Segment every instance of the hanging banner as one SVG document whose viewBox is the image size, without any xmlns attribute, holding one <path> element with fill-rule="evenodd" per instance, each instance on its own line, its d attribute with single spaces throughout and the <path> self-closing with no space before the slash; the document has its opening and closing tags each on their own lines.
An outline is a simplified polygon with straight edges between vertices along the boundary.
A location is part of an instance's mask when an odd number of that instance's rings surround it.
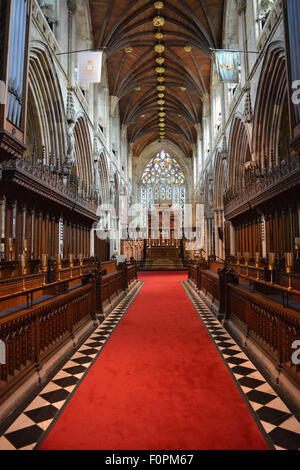
<svg viewBox="0 0 300 470">
<path fill-rule="evenodd" d="M 101 78 L 102 62 L 103 52 L 101 51 L 94 52 L 92 51 L 85 52 L 80 52 L 78 56 L 78 83 L 101 83 Z"/>
<path fill-rule="evenodd" d="M 239 79 L 239 70 L 240 58 L 239 53 L 234 52 L 220 51 L 215 51 L 215 59 L 217 70 L 220 80 L 220 81 L 230 83 L 238 83 Z"/>
</svg>

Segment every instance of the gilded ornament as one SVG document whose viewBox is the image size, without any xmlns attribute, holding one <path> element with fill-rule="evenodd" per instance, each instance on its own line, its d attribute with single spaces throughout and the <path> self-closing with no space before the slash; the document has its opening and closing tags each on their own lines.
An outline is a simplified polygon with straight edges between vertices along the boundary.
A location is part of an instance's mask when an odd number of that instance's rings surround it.
<svg viewBox="0 0 300 470">
<path fill-rule="evenodd" d="M 165 50 L 165 46 L 162 44 L 156 44 L 154 49 L 155 49 L 156 52 L 160 54 L 164 52 Z"/>
<path fill-rule="evenodd" d="M 164 18 L 160 16 L 158 16 L 153 19 L 153 25 L 156 27 L 160 27 L 164 26 L 165 22 Z"/>
</svg>

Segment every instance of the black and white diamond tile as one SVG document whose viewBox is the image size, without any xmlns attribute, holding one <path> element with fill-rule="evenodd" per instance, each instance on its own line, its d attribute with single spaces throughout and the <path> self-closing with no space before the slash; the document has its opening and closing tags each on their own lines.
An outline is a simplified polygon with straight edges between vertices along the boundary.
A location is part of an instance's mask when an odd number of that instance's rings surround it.
<svg viewBox="0 0 300 470">
<path fill-rule="evenodd" d="M 280 450 L 300 450 L 300 421 L 296 418 L 276 392 L 263 376 L 236 342 L 220 323 L 188 281 L 184 281 L 182 284 L 195 309 L 207 330 L 210 337 L 215 344 L 220 354 L 235 380 L 238 384 L 242 395 L 249 405 L 254 417 L 266 434 L 269 444 L 273 445 L 273 449 Z"/>
<path fill-rule="evenodd" d="M 78 349 L 49 382 L 34 398 L 26 408 L 21 411 L 14 419 L 13 422 L 9 423 L 0 437 L 0 450 L 32 450 L 37 448 L 38 442 L 42 442 L 44 434 L 57 418 L 65 404 L 69 401 L 76 387 L 79 386 L 84 377 L 97 359 L 99 355 L 140 291 L 144 283 L 140 281 L 136 286 L 121 302 L 101 324 Z"/>
</svg>

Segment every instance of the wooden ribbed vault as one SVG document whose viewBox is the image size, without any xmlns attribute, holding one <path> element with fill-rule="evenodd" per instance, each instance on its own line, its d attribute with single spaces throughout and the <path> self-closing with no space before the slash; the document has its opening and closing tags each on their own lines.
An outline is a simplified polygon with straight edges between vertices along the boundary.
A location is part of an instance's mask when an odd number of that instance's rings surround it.
<svg viewBox="0 0 300 470">
<path fill-rule="evenodd" d="M 139 156 L 145 147 L 161 138 L 167 139 L 180 147 L 181 151 L 189 158 L 192 154 L 192 149 L 197 137 L 195 125 L 201 121 L 203 104 L 208 100 L 210 84 L 211 60 L 210 48 L 221 47 L 223 18 L 224 0 L 172 0 L 158 2 L 154 0 L 90 0 L 95 45 L 106 50 L 110 89 L 110 94 L 119 98 L 121 124 L 126 125 L 128 130 L 128 141 L 134 145 L 134 155 Z M 165 49 L 162 53 L 154 51 L 157 45 L 163 45 Z M 165 102 L 159 106 L 159 99 Z M 158 86 L 166 87 L 158 90 Z"/>
</svg>

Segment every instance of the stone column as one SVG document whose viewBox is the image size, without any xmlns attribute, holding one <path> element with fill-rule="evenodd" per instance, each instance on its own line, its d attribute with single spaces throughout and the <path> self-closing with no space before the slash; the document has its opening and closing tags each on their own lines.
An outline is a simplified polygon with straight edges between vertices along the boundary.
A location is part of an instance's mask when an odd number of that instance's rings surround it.
<svg viewBox="0 0 300 470">
<path fill-rule="evenodd" d="M 74 41 L 73 41 L 75 30 L 74 20 L 73 19 L 77 9 L 75 0 L 68 0 L 67 2 L 68 14 L 68 52 L 72 52 L 73 48 Z M 68 76 L 71 83 L 71 85 L 73 80 L 72 80 L 74 68 L 74 54 L 69 54 L 68 57 Z"/>
</svg>

